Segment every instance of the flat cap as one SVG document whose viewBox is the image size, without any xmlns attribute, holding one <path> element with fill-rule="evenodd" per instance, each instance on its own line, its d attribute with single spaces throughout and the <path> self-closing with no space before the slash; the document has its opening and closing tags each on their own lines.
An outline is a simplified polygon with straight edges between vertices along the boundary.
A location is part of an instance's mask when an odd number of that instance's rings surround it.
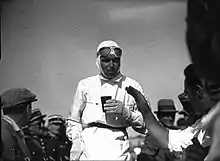
<svg viewBox="0 0 220 161">
<path fill-rule="evenodd" d="M 29 90 L 25 88 L 12 88 L 14 89 L 10 89 L 1 94 L 1 107 L 2 109 L 14 107 L 14 106 L 24 103 L 28 103 L 37 101 L 36 96 L 35 94 L 34 94 Z"/>
</svg>

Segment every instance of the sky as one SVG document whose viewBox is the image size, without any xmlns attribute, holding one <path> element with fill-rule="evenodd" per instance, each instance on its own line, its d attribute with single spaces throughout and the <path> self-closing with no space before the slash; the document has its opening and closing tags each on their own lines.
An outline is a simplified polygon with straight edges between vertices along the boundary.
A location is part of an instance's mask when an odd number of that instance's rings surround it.
<svg viewBox="0 0 220 161">
<path fill-rule="evenodd" d="M 2 9 L 2 57 L 0 67 L 1 71 L 1 93 L 8 89 L 16 87 L 24 87 L 29 89 L 35 93 L 39 100 L 33 104 L 33 108 L 40 108 L 44 114 L 61 114 L 65 117 L 68 116 L 70 106 L 79 80 L 98 73 L 99 72 L 95 64 L 96 54 L 96 48 L 101 41 L 106 40 L 114 40 L 122 47 L 123 51 L 121 72 L 125 75 L 137 80 L 142 86 L 146 94 L 149 98 L 153 107 L 153 111 L 157 109 L 157 100 L 164 98 L 168 98 L 173 99 L 178 110 L 182 108 L 178 100 L 177 95 L 181 93 L 183 89 L 183 70 L 189 64 L 189 60 L 185 43 L 185 5 L 184 1 L 158 0 L 82 0 L 15 0 L 8 3 L 4 3 Z"/>
</svg>

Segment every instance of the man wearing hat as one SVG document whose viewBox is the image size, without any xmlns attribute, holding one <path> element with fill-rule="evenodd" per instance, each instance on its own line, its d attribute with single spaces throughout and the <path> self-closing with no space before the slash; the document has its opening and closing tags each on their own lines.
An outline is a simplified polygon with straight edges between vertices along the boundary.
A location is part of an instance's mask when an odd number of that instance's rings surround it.
<svg viewBox="0 0 220 161">
<path fill-rule="evenodd" d="M 48 142 L 47 147 L 47 151 L 48 155 L 51 160 L 60 161 L 69 161 L 70 151 L 72 143 L 71 142 L 66 136 L 65 131 L 65 119 L 60 115 L 52 115 L 48 117 L 48 127 L 49 131 L 48 133 L 50 134 L 51 138 Z"/>
<path fill-rule="evenodd" d="M 65 132 L 64 130 L 63 132 L 64 121 L 65 123 L 63 116 L 61 115 L 50 115 L 48 118 L 48 134 L 49 134 L 51 138 L 55 138 L 55 139 L 59 137 L 60 137 L 61 133 Z"/>
<path fill-rule="evenodd" d="M 45 131 L 45 121 L 44 119 L 47 115 L 44 114 L 44 116 L 41 112 L 39 108 L 35 108 L 37 109 L 33 109 L 31 115 L 28 125 L 23 129 L 27 129 L 28 131 L 26 132 L 30 132 L 35 135 L 44 135 Z"/>
<path fill-rule="evenodd" d="M 142 148 L 140 155 L 138 156 L 138 160 L 140 161 L 144 160 L 153 161 L 171 161 L 175 159 L 175 158 L 174 154 L 170 153 L 168 148 L 164 148 L 160 146 L 159 142 L 155 138 L 148 134 L 147 135 L 144 142 L 145 142 L 144 146 Z M 156 114 L 159 121 L 162 125 L 163 126 L 169 129 L 178 129 L 174 126 L 175 116 L 177 112 L 178 112 L 175 107 L 174 103 L 172 99 L 160 99 L 158 102 L 158 111 L 153 112 Z"/>
<path fill-rule="evenodd" d="M 25 135 L 25 139 L 28 147 L 30 150 L 32 158 L 33 161 L 43 161 L 48 160 L 47 154 L 46 151 L 46 146 L 48 138 L 48 135 L 45 135 L 44 122 L 45 122 L 44 119 L 46 116 L 41 113 L 40 109 L 36 108 L 37 109 L 33 109 L 32 112 L 30 120 L 28 124 L 23 130 Z"/>
<path fill-rule="evenodd" d="M 158 102 L 158 111 L 153 112 L 157 115 L 157 117 L 158 119 L 163 126 L 168 128 L 170 129 L 174 129 L 172 128 L 176 129 L 175 125 L 174 127 L 175 117 L 176 113 L 178 112 L 175 107 L 174 103 L 172 99 L 160 99 Z"/>
<path fill-rule="evenodd" d="M 32 102 L 33 102 L 37 101 L 36 96 L 35 94 L 34 94 L 29 90 L 25 88 L 13 88 L 15 89 L 10 89 L 4 92 L 1 96 L 1 107 L 3 114 L 2 112 L 1 130 L 2 140 L 4 148 L 4 150 L 2 153 L 2 160 L 13 161 L 26 160 L 30 160 L 30 153 L 27 147 L 25 142 L 23 133 L 20 129 L 25 126 L 28 122 L 30 118 L 32 106 Z"/>
<path fill-rule="evenodd" d="M 128 77 L 123 75 L 120 71 L 121 64 L 122 50 L 117 43 L 111 40 L 100 42 L 97 48 L 96 55 L 96 64 L 99 70 L 98 74 L 81 80 L 78 84 L 70 111 L 70 115 L 67 120 L 67 135 L 72 142 L 72 147 L 70 157 L 71 160 L 82 160 L 86 159 L 97 160 L 129 160 L 129 152 L 128 154 L 129 143 L 126 128 L 130 126 L 138 132 L 145 133 L 145 126 L 142 115 L 137 109 L 135 100 L 127 94 L 125 88 L 129 86 L 133 86 L 143 94 L 143 90 L 138 82 Z M 107 101 L 103 100 L 108 97 Z"/>
</svg>

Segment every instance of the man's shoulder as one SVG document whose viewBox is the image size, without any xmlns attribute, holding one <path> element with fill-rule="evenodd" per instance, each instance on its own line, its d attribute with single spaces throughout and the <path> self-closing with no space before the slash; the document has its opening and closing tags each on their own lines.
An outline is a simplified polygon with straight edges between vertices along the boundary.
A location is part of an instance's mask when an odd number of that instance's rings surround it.
<svg viewBox="0 0 220 161">
<path fill-rule="evenodd" d="M 16 131 L 12 131 L 13 129 L 13 128 L 8 122 L 3 119 L 1 119 L 1 127 L 2 133 L 1 131 L 2 135 L 2 136 L 6 137 L 10 137 L 10 135 L 14 135 L 12 133 Z"/>
<path fill-rule="evenodd" d="M 128 76 L 123 76 L 124 82 L 127 84 L 125 85 L 130 85 L 134 87 L 135 88 L 136 88 L 140 86 L 140 83 L 136 80 Z"/>
<path fill-rule="evenodd" d="M 90 76 L 82 79 L 81 78 L 80 83 L 85 84 L 91 84 L 97 82 L 99 80 L 99 76 L 97 75 L 93 75 L 95 76 Z"/>
<path fill-rule="evenodd" d="M 96 80 L 100 77 L 97 75 L 92 75 L 94 76 L 85 77 L 87 78 L 83 78 L 79 81 L 83 82 L 87 82 L 91 81 Z"/>
</svg>

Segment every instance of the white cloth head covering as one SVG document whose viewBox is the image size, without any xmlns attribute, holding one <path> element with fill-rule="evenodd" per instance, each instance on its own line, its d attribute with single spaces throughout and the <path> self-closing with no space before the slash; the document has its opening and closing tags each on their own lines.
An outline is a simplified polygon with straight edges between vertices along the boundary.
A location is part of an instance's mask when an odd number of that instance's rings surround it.
<svg viewBox="0 0 220 161">
<path fill-rule="evenodd" d="M 111 40 L 105 40 L 107 41 L 103 41 L 98 45 L 97 49 L 97 53 L 101 48 L 106 47 L 116 47 L 121 49 L 121 47 L 119 47 L 119 45 L 115 42 Z"/>
<path fill-rule="evenodd" d="M 107 41 L 103 41 L 98 45 L 97 49 L 97 53 L 101 48 L 106 47 L 116 47 L 121 49 L 122 50 L 120 46 L 115 42 L 111 40 L 105 40 Z M 100 59 L 100 54 L 96 59 L 96 64 L 101 74 L 105 76 L 104 72 L 101 66 Z"/>
</svg>

